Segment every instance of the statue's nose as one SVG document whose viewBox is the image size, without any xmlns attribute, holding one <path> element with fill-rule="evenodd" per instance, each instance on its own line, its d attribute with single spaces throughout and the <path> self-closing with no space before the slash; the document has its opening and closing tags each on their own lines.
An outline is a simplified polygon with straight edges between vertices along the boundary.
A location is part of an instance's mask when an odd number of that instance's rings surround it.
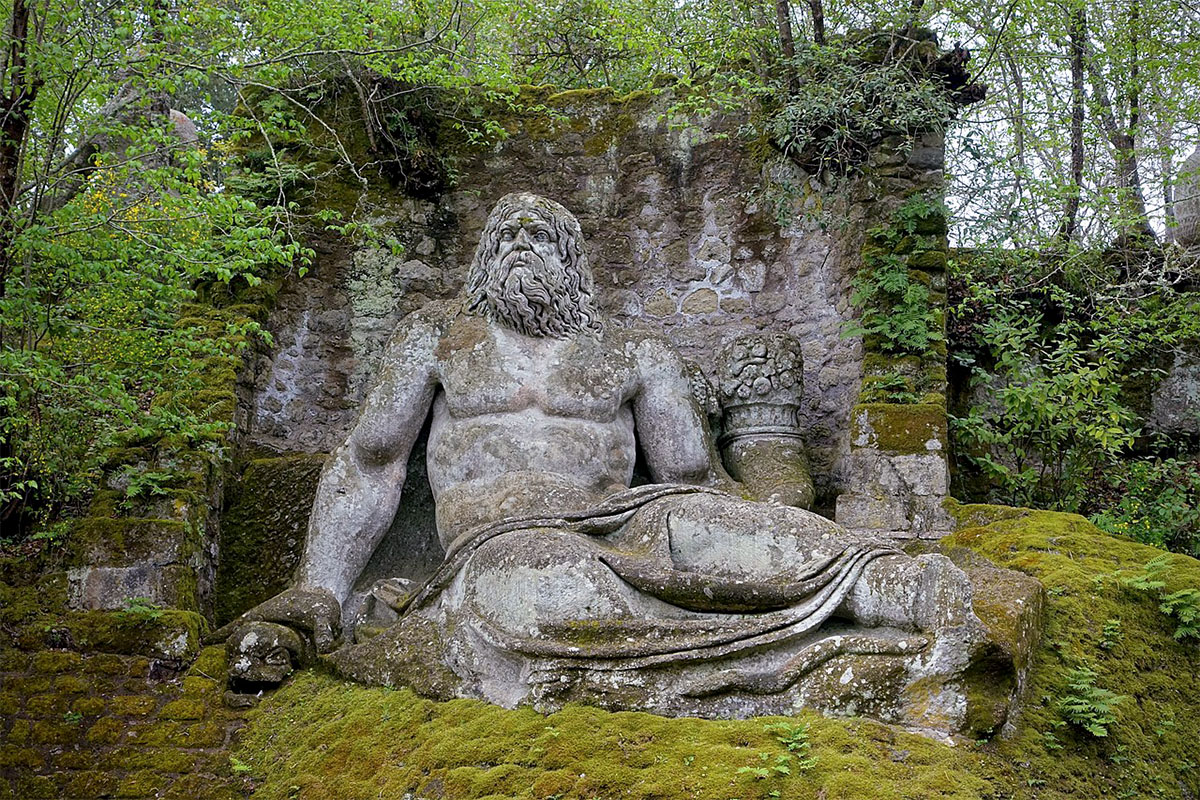
<svg viewBox="0 0 1200 800">
<path fill-rule="evenodd" d="M 514 243 L 514 248 L 527 249 L 525 250 L 531 249 L 532 242 L 526 230 L 522 229 L 518 230 Z"/>
</svg>

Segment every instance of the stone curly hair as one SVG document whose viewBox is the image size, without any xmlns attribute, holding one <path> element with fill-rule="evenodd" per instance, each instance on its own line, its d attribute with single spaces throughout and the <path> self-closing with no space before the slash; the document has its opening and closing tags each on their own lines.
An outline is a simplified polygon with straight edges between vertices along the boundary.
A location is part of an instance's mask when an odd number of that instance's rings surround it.
<svg viewBox="0 0 1200 800">
<path fill-rule="evenodd" d="M 533 336 L 551 336 L 559 338 L 578 333 L 600 334 L 602 328 L 601 319 L 594 305 L 592 275 L 584 249 L 581 228 L 575 216 L 559 203 L 531 193 L 521 192 L 507 194 L 499 200 L 489 214 L 467 276 L 468 311 L 479 314 Z M 554 231 L 558 254 L 564 268 L 562 290 L 543 296 L 500 296 L 498 255 L 501 241 L 500 230 L 502 223 L 520 212 L 529 212 L 550 225 Z"/>
</svg>

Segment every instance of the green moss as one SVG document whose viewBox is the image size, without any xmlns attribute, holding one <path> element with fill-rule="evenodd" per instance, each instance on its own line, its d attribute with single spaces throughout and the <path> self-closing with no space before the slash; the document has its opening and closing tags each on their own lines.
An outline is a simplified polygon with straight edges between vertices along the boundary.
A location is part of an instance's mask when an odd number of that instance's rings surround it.
<svg viewBox="0 0 1200 800">
<path fill-rule="evenodd" d="M 632 113 L 617 113 L 603 116 L 598 122 L 594 134 L 586 139 L 584 143 L 584 154 L 588 156 L 597 156 L 602 155 L 610 149 L 619 145 L 626 136 L 635 127 L 636 119 Z"/>
<path fill-rule="evenodd" d="M 818 763 L 813 772 L 777 778 L 768 785 L 737 769 L 758 764 L 760 752 L 786 752 L 764 726 L 768 720 L 722 721 L 665 718 L 642 713 L 613 713 L 575 705 L 547 718 L 529 709 L 506 710 L 475 701 L 430 702 L 407 692 L 348 685 L 312 670 L 302 674 L 254 710 L 236 757 L 249 764 L 254 775 L 263 779 L 255 798 L 353 798 L 369 796 L 399 797 L 408 792 L 459 798 L 504 797 L 622 798 L 760 797 L 773 788 L 790 798 L 874 797 L 887 795 L 829 793 L 829 785 L 858 788 L 843 778 L 852 770 L 862 785 L 902 786 L 913 778 L 913 767 L 892 757 L 898 752 L 917 753 L 933 764 L 946 759 L 960 767 L 960 753 L 930 740 L 865 720 L 838 721 L 805 714 Z M 927 797 L 969 797 L 984 782 L 960 769 L 944 767 Z"/>
<path fill-rule="evenodd" d="M 188 720 L 197 720 L 203 718 L 205 712 L 206 704 L 202 701 L 190 698 L 181 698 L 167 703 L 159 712 L 159 717 L 163 719 Z"/>
<path fill-rule="evenodd" d="M 860 403 L 854 407 L 852 414 L 851 444 L 856 447 L 868 447 L 895 454 L 916 454 L 930 452 L 929 441 L 938 442 L 943 449 L 948 441 L 946 410 L 943 406 L 929 403 L 918 404 Z"/>
<path fill-rule="evenodd" d="M 957 528 L 984 527 L 998 521 L 1020 518 L 1032 513 L 1032 509 L 1021 508 L 1009 506 L 985 504 L 963 504 L 949 497 L 942 505 L 955 522 Z"/>
<path fill-rule="evenodd" d="M 158 705 L 158 699 L 151 695 L 120 695 L 110 698 L 109 705 L 111 713 L 118 716 L 145 716 L 154 711 Z"/>
<path fill-rule="evenodd" d="M 75 652 L 57 651 L 39 652 L 33 656 L 31 667 L 35 671 L 45 673 L 60 673 L 77 670 L 81 667 L 83 660 L 82 656 Z"/>
<path fill-rule="evenodd" d="M 176 520 L 97 517 L 86 517 L 75 522 L 69 538 L 69 562 L 74 566 L 104 565 L 109 566 L 127 566 L 153 560 L 161 564 L 164 555 L 172 559 L 186 559 L 198 546 L 197 537 L 191 526 Z"/>
<path fill-rule="evenodd" d="M 1027 510 L 960 506 L 954 509 L 963 528 L 944 542 L 945 547 L 982 554 L 1001 566 L 1035 575 L 1049 590 L 1046 632 L 1029 668 L 1028 704 L 1009 735 L 982 746 L 962 742 L 955 748 L 863 719 L 835 720 L 804 713 L 817 765 L 812 772 L 758 781 L 737 769 L 758 763 L 758 754 L 782 752 L 781 745 L 763 730 L 764 720 L 718 721 L 667 718 L 573 706 L 547 717 L 528 709 L 507 710 L 474 701 L 432 702 L 410 693 L 348 684 L 318 671 L 303 672 L 253 710 L 236 755 L 261 783 L 255 798 L 354 798 L 372 796 L 518 797 L 727 798 L 765 797 L 770 790 L 789 798 L 982 798 L 1078 799 L 1108 796 L 1180 798 L 1200 793 L 1200 782 L 1193 766 L 1195 741 L 1200 741 L 1200 705 L 1190 678 L 1200 671 L 1200 650 L 1172 640 L 1173 625 L 1159 612 L 1153 599 L 1122 586 L 1120 576 L 1133 574 L 1160 551 L 1104 535 L 1080 517 Z M 1056 702 L 1065 689 L 1067 674 L 1082 662 L 1092 665 L 1106 689 L 1129 696 L 1108 741 L 1092 740 L 1059 727 Z M 983 673 L 973 685 L 972 703 L 981 733 L 995 721 L 987 705 L 999 697 Z M 1172 560 L 1173 585 L 1200 585 L 1200 562 L 1180 556 Z M 1101 624 L 1108 617 L 1120 617 L 1125 635 L 1115 649 L 1100 648 Z M 980 608 L 993 625 L 1005 625 L 1004 615 Z M 1056 733 L 1062 749 L 1047 749 L 1045 733 Z"/>
<path fill-rule="evenodd" d="M 60 785 L 63 797 L 77 798 L 92 797 L 96 798 L 113 796 L 118 789 L 119 783 L 117 776 L 107 772 L 92 770 L 74 772 L 60 776 L 61 781 Z"/>
<path fill-rule="evenodd" d="M 115 744 L 121 737 L 125 731 L 126 723 L 113 717 L 106 717 L 98 720 L 87 730 L 85 737 L 88 742 L 95 744 Z"/>
<path fill-rule="evenodd" d="M 148 663 L 147 658 L 122 659 L 116 654 L 141 656 L 187 662 L 198 652 L 201 638 L 207 630 L 207 621 L 196 612 L 166 609 L 153 618 L 132 616 L 124 612 L 99 611 L 79 612 L 37 612 L 22 618 L 20 626 L 11 629 L 23 649 L 41 651 L 34 656 L 34 670 L 46 669 L 47 674 L 36 681 L 45 686 L 27 687 L 26 691 L 47 691 L 52 683 L 51 674 L 68 670 L 98 674 L 124 674 L 134 677 L 144 676 Z M 67 640 L 77 650 L 109 655 L 94 655 L 86 659 L 74 652 L 44 650 L 58 645 Z M 14 679 L 32 684 L 33 677 Z"/>
<path fill-rule="evenodd" d="M 213 645 L 204 648 L 187 672 L 188 677 L 196 676 L 213 679 L 224 674 L 226 662 L 224 647 L 220 645 Z"/>
<path fill-rule="evenodd" d="M 1031 700 L 1016 736 L 997 745 L 997 754 L 1030 764 L 1030 776 L 1052 785 L 1067 785 L 1088 775 L 1094 792 L 1143 797 L 1178 797 L 1185 790 L 1194 794 L 1200 784 L 1189 765 L 1191 742 L 1200 741 L 1200 706 L 1186 677 L 1200 670 L 1200 650 L 1172 640 L 1172 624 L 1158 609 L 1154 598 L 1125 587 L 1121 579 L 1139 572 L 1143 564 L 1162 553 L 1153 548 L 1104 535 L 1080 516 L 1014 509 L 1018 515 L 996 520 L 985 527 L 964 527 L 945 543 L 970 547 L 1000 565 L 1035 575 L 1048 589 L 1048 619 L 1042 648 L 1038 652 L 1030 672 Z M 1119 720 L 1107 740 L 1090 740 L 1058 728 L 1057 700 L 1064 695 L 1068 672 L 1085 663 L 1100 674 L 1099 685 L 1131 699 L 1117 708 Z M 1200 562 L 1179 555 L 1171 560 L 1171 586 L 1200 586 Z M 1115 647 L 1100 647 L 1104 620 L 1119 618 L 1125 635 Z M 1043 733 L 1055 733 L 1065 746 L 1059 751 L 1045 749 Z M 966 513 L 982 513 L 978 506 Z"/>
<path fill-rule="evenodd" d="M 933 249 L 916 252 L 909 256 L 907 263 L 910 268 L 930 272 L 945 272 L 947 265 L 947 255 L 945 251 Z"/>
<path fill-rule="evenodd" d="M 217 623 L 221 624 L 288 587 L 301 553 L 313 496 L 325 456 L 304 454 L 250 461 L 237 479 L 229 483 L 226 490 L 227 506 L 221 525 L 220 559 L 215 583 L 214 602 Z"/>
<path fill-rule="evenodd" d="M 71 702 L 71 711 L 84 716 L 97 716 L 105 712 L 106 702 L 102 697 L 80 697 Z"/>
</svg>

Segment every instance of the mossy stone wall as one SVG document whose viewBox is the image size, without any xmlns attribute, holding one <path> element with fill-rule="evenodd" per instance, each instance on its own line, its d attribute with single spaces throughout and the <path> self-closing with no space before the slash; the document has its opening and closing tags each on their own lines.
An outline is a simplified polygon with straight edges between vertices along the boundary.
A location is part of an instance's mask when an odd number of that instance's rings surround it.
<svg viewBox="0 0 1200 800">
<path fill-rule="evenodd" d="M 948 243 L 945 210 L 940 201 L 943 188 L 942 135 L 930 133 L 911 142 L 896 138 L 886 142 L 869 166 L 865 184 L 886 188 L 874 207 L 876 226 L 869 232 L 859 256 L 863 279 L 870 280 L 872 271 L 883 263 L 902 263 L 911 284 L 922 288 L 928 304 L 928 343 L 920 349 L 870 333 L 863 338 L 863 376 L 859 393 L 851 413 L 850 451 L 846 461 L 844 491 L 837 499 L 836 520 L 851 529 L 894 538 L 941 538 L 954 527 L 942 506 L 949 493 L 945 322 Z M 870 307 L 862 309 L 864 314 L 888 315 L 887 292 L 878 292 Z"/>
<path fill-rule="evenodd" d="M 94 800 L 105 797 L 186 800 L 229 800 L 244 796 L 244 781 L 232 771 L 227 747 L 241 720 L 221 704 L 223 651 L 210 647 L 186 671 L 165 670 L 160 661 L 137 655 L 56 650 L 27 651 L 6 648 L 0 652 L 0 795 L 25 800 Z"/>
</svg>

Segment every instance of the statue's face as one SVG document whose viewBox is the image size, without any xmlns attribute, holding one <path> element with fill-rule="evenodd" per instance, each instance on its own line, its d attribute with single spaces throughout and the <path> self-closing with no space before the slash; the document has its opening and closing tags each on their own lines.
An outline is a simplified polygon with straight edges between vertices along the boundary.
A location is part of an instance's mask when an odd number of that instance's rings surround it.
<svg viewBox="0 0 1200 800">
<path fill-rule="evenodd" d="M 544 220 L 529 213 L 519 213 L 511 216 L 502 223 L 498 230 L 499 243 L 497 257 L 502 262 L 511 255 L 531 252 L 544 261 L 551 258 L 558 260 L 557 236 L 552 226 Z"/>
<path fill-rule="evenodd" d="M 506 289 L 527 291 L 539 284 L 546 290 L 553 292 L 565 277 L 565 265 L 559 253 L 557 238 L 553 225 L 547 221 L 527 211 L 520 211 L 507 218 L 497 229 L 498 240 L 496 262 L 500 269 L 500 282 Z"/>
</svg>

